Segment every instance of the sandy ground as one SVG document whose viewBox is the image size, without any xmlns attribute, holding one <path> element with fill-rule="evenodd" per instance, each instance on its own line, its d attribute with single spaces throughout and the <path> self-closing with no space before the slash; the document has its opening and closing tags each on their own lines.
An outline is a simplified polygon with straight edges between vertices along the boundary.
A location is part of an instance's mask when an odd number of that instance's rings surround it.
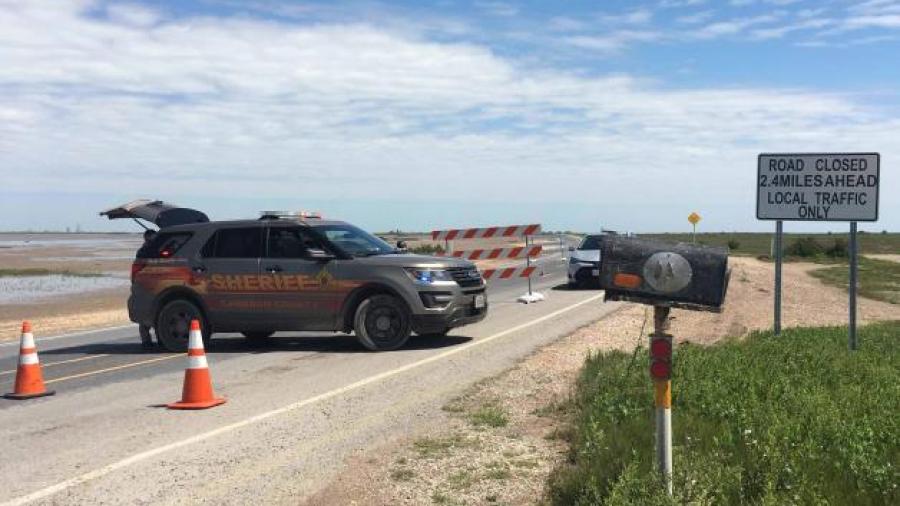
<svg viewBox="0 0 900 506">
<path fill-rule="evenodd" d="M 646 342 L 650 324 L 650 309 L 627 303 L 619 311 L 536 352 L 514 368 L 490 380 L 474 385 L 466 394 L 444 406 L 444 428 L 414 440 L 404 440 L 352 458 L 338 478 L 305 504 L 311 505 L 466 504 L 534 504 L 542 501 L 548 473 L 560 462 L 568 448 L 565 439 L 565 426 L 558 414 L 558 404 L 568 396 L 586 355 L 592 351 L 614 349 L 633 350 L 638 343 Z M 751 258 L 731 258 L 733 270 L 725 311 L 719 314 L 674 310 L 671 331 L 678 341 L 711 344 L 727 335 L 743 335 L 754 329 L 771 327 L 773 266 Z M 784 298 L 784 326 L 846 324 L 846 296 L 843 291 L 823 285 L 806 273 L 820 265 L 793 263 L 784 265 Z M 858 306 L 861 322 L 900 318 L 900 306 L 863 299 Z M 476 424 L 476 415 L 488 409 L 507 417 L 507 424 L 495 428 Z"/>
<path fill-rule="evenodd" d="M 0 341 L 18 339 L 20 334 L 22 320 L 32 321 L 34 334 L 39 338 L 76 331 L 116 326 L 129 323 L 126 306 L 128 287 L 118 289 L 97 291 L 85 296 L 71 297 L 56 297 L 21 305 L 8 305 L 0 306 Z"/>
</svg>

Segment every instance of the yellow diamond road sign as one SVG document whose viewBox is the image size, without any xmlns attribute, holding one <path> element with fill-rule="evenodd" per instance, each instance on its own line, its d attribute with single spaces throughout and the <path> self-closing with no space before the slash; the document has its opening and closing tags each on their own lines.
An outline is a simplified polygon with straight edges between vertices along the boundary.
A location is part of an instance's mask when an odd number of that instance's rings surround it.
<svg viewBox="0 0 900 506">
<path fill-rule="evenodd" d="M 701 219 L 700 215 L 695 212 L 693 212 L 688 216 L 688 220 L 692 225 L 696 225 Z"/>
</svg>

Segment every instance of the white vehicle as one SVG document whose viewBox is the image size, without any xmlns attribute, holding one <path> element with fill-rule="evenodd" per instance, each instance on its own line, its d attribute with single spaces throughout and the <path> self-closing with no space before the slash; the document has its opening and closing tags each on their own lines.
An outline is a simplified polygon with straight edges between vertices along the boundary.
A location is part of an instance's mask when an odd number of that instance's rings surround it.
<svg viewBox="0 0 900 506">
<path fill-rule="evenodd" d="M 599 277 L 600 253 L 600 241 L 601 235 L 588 235 L 582 241 L 577 248 L 569 247 L 570 255 L 568 267 L 568 283 L 570 287 L 574 287 L 581 288 L 593 285 L 597 285 Z"/>
</svg>

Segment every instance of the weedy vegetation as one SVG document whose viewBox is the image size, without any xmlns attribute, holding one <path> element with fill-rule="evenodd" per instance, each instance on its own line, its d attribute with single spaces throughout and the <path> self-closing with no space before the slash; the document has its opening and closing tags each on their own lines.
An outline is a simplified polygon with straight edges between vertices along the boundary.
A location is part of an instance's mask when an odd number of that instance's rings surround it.
<svg viewBox="0 0 900 506">
<path fill-rule="evenodd" d="M 860 296 L 895 304 L 900 304 L 900 263 L 896 262 L 860 257 L 858 261 L 858 292 Z M 847 290 L 849 285 L 849 264 L 835 266 L 811 271 L 810 274 L 827 284 Z"/>
<path fill-rule="evenodd" d="M 848 352 L 846 327 L 804 328 L 786 329 L 780 338 L 766 332 L 708 347 L 683 344 L 675 349 L 673 390 L 674 498 L 665 495 L 654 466 L 652 389 L 644 361 L 616 350 L 588 357 L 575 390 L 573 420 L 575 435 L 568 461 L 552 473 L 549 486 L 549 502 L 558 505 L 637 504 L 900 504 L 900 346 L 900 322 L 884 322 L 860 328 L 860 351 Z M 639 350 L 634 357 L 643 357 L 647 350 Z"/>
<path fill-rule="evenodd" d="M 489 427 L 494 428 L 505 427 L 510 422 L 507 413 L 499 406 L 495 404 L 486 404 L 469 414 L 469 420 L 471 424 L 477 427 Z"/>
</svg>

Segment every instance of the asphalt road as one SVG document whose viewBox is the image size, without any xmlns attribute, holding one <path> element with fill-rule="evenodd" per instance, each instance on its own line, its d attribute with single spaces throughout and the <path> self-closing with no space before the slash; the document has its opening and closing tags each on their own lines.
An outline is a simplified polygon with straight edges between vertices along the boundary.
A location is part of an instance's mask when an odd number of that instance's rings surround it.
<svg viewBox="0 0 900 506">
<path fill-rule="evenodd" d="M 455 330 L 443 339 L 413 337 L 405 349 L 387 353 L 366 353 L 351 335 L 314 333 L 291 333 L 277 336 L 269 345 L 252 346 L 239 335 L 217 335 L 207 352 L 216 391 L 230 400 L 224 406 L 200 412 L 167 411 L 161 405 L 179 399 L 186 356 L 141 350 L 135 326 L 37 340 L 46 383 L 57 395 L 28 401 L 0 400 L 0 504 L 17 504 L 182 502 L 216 504 L 244 504 L 250 502 L 294 503 L 323 485 L 351 453 L 426 429 L 436 421 L 439 406 L 474 382 L 502 371 L 538 347 L 608 314 L 615 306 L 603 303 L 599 292 L 558 289 L 565 281 L 565 264 L 553 257 L 542 261 L 544 276 L 534 280 L 534 289 L 545 294 L 548 300 L 527 306 L 514 301 L 527 290 L 523 279 L 489 285 L 490 312 L 484 322 Z M 18 343 L 0 344 L 0 382 L 8 391 L 13 381 Z"/>
</svg>

